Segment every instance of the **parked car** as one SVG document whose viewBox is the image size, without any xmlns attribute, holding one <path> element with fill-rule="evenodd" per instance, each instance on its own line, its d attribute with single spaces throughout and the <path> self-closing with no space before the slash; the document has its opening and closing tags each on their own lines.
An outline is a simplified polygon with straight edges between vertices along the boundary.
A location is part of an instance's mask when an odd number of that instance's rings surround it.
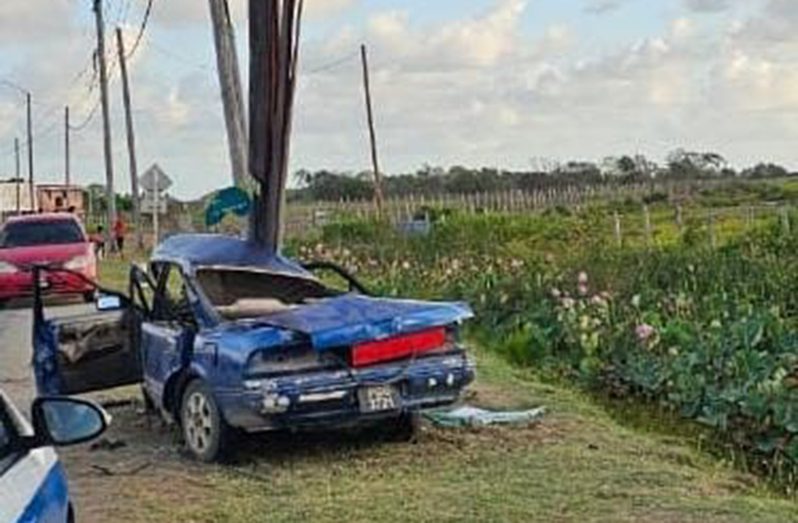
<svg viewBox="0 0 798 523">
<path fill-rule="evenodd" d="M 44 292 L 55 294 L 74 294 L 82 296 L 87 303 L 94 301 L 94 288 L 89 282 L 96 278 L 97 265 L 94 250 L 80 222 L 74 215 L 63 213 L 59 214 L 39 214 L 10 218 L 0 229 L 0 307 L 11 299 L 30 296 L 33 292 L 32 272 L 27 268 L 34 264 L 45 265 L 55 268 L 65 268 L 74 273 L 57 272 L 41 273 L 42 281 L 37 283 Z M 85 277 L 80 279 L 74 272 Z"/>
<path fill-rule="evenodd" d="M 326 428 L 381 422 L 402 436 L 412 433 L 418 410 L 454 403 L 474 376 L 475 368 L 459 339 L 460 324 L 473 315 L 468 305 L 388 299 L 369 296 L 361 284 L 343 270 L 329 263 L 302 265 L 260 249 L 238 238 L 204 235 L 175 236 L 156 248 L 147 271 L 134 266 L 131 270 L 130 296 L 104 291 L 98 302 L 98 312 L 74 318 L 45 318 L 40 298 L 35 300 L 34 363 L 38 389 L 43 394 L 75 394 L 141 382 L 147 402 L 179 423 L 189 450 L 200 460 L 212 461 L 222 457 L 236 428 L 251 433 L 279 429 Z M 337 290 L 323 283 L 318 274 L 328 270 L 346 284 L 346 290 Z"/>
<path fill-rule="evenodd" d="M 0 522 L 6 523 L 27 522 L 70 523 L 75 521 L 75 512 L 70 500 L 66 475 L 53 447 L 72 445 L 89 441 L 102 433 L 108 425 L 109 417 L 101 408 L 90 402 L 76 399 L 53 397 L 36 399 L 32 408 L 32 427 L 19 413 L 4 394 L 0 390 Z"/>
</svg>

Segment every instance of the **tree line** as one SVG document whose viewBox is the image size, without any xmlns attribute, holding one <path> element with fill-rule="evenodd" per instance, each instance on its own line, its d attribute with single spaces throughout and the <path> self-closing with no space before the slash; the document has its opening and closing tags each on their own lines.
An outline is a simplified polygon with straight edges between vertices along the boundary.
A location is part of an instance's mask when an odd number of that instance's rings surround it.
<svg viewBox="0 0 798 523">
<path fill-rule="evenodd" d="M 415 172 L 384 177 L 383 190 L 387 197 L 403 197 L 413 195 L 470 194 L 512 190 L 531 192 L 568 186 L 637 184 L 652 181 L 681 181 L 715 179 L 761 179 L 785 177 L 794 174 L 778 164 L 762 163 L 739 171 L 730 167 L 726 159 L 718 153 L 685 151 L 680 149 L 669 154 L 662 165 L 654 162 L 642 155 L 609 157 L 600 162 L 570 161 L 565 163 L 549 162 L 536 162 L 535 168 L 525 171 L 502 170 L 493 168 L 473 168 L 454 166 L 447 169 L 426 165 Z M 372 172 L 351 173 L 323 170 L 315 171 L 301 170 L 295 173 L 296 189 L 289 190 L 288 197 L 290 201 L 314 201 L 367 200 L 373 198 L 374 190 Z"/>
</svg>

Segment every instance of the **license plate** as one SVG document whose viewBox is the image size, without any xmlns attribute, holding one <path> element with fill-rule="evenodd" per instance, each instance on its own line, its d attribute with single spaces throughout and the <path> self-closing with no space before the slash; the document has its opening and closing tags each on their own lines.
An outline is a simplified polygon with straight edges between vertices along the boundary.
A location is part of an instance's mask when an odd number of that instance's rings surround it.
<svg viewBox="0 0 798 523">
<path fill-rule="evenodd" d="M 361 388 L 358 392 L 361 412 L 368 413 L 397 410 L 399 406 L 398 392 L 394 387 L 388 386 L 376 386 L 374 387 L 367 387 Z"/>
</svg>

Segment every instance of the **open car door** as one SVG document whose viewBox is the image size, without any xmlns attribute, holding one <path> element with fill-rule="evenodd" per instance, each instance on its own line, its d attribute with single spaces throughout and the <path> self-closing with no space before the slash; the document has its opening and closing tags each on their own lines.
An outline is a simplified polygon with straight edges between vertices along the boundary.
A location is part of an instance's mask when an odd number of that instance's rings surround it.
<svg viewBox="0 0 798 523">
<path fill-rule="evenodd" d="M 136 299 L 105 289 L 93 282 L 98 294 L 96 310 L 89 309 L 75 314 L 56 314 L 60 311 L 45 311 L 42 288 L 36 283 L 34 290 L 33 362 L 38 394 L 43 395 L 72 395 L 140 383 L 142 379 L 142 367 L 138 340 L 141 321 L 148 311 L 140 284 L 140 276 L 134 269 L 131 273 L 130 292 Z M 41 267 L 34 267 L 34 282 L 40 281 L 41 271 L 64 270 Z M 49 318 L 47 312 L 56 312 Z"/>
</svg>

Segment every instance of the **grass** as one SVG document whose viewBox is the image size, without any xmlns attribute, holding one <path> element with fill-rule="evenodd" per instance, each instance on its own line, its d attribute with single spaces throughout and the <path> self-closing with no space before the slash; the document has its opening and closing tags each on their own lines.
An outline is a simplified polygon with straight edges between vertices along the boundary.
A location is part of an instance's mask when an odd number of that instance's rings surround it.
<svg viewBox="0 0 798 523">
<path fill-rule="evenodd" d="M 181 468 L 179 479 L 166 483 L 159 474 L 126 480 L 126 496 L 105 519 L 137 521 L 373 521 L 550 521 L 777 522 L 798 520 L 798 505 L 768 489 L 764 481 L 735 469 L 731 464 L 700 450 L 702 436 L 680 420 L 664 419 L 640 406 L 604 405 L 569 387 L 542 382 L 533 372 L 513 367 L 489 349 L 476 351 L 481 376 L 468 399 L 471 404 L 499 408 L 523 408 L 544 405 L 550 410 L 543 423 L 532 427 L 449 431 L 426 427 L 416 444 L 376 443 L 372 435 L 295 435 L 262 437 L 244 442 L 237 463 L 224 467 L 190 466 L 176 459 L 159 461 L 158 468 Z M 109 286 L 125 291 L 129 261 L 112 259 L 101 264 L 101 279 Z M 126 428 L 122 419 L 119 429 L 123 435 Z"/>
<path fill-rule="evenodd" d="M 798 505 L 772 494 L 753 477 L 739 473 L 696 450 L 689 439 L 624 426 L 588 398 L 569 389 L 542 383 L 527 373 L 515 369 L 487 351 L 478 351 L 480 377 L 469 402 L 499 408 L 521 408 L 544 405 L 550 410 L 544 421 L 534 427 L 468 430 L 440 430 L 426 427 L 416 444 L 375 443 L 372 438 L 350 435 L 265 437 L 246 443 L 239 463 L 225 467 L 207 467 L 193 474 L 182 496 L 167 496 L 162 489 L 143 486 L 130 488 L 136 504 L 135 517 L 153 521 L 243 522 L 258 521 L 496 521 L 623 521 L 780 522 L 798 519 Z"/>
</svg>

